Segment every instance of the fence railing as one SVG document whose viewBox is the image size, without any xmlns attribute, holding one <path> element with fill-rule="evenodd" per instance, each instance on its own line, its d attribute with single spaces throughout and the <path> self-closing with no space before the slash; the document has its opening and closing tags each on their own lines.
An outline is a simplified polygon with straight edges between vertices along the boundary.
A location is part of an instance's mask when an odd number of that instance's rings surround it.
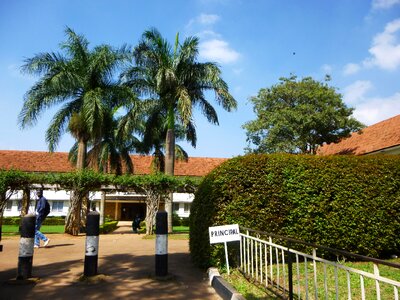
<svg viewBox="0 0 400 300">
<path fill-rule="evenodd" d="M 390 274 L 398 273 L 397 278 L 400 278 L 400 265 L 395 263 L 363 256 L 340 250 L 312 244 L 289 238 L 241 227 L 240 256 L 240 268 L 241 272 L 277 295 L 285 299 L 376 299 L 381 300 L 392 299 L 399 300 L 400 281 L 391 278 Z M 365 263 L 355 267 L 351 260 L 361 261 Z M 336 261 L 331 258 L 336 257 Z M 352 259 L 346 262 L 348 258 Z"/>
</svg>

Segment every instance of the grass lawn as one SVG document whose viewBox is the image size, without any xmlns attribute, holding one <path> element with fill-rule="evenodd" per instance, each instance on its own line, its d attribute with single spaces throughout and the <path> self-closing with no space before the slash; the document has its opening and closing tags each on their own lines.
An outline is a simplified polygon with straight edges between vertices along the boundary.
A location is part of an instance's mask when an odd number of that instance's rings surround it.
<svg viewBox="0 0 400 300">
<path fill-rule="evenodd" d="M 173 230 L 175 234 L 169 235 L 173 239 L 188 239 L 189 227 L 185 226 L 175 226 L 174 225 Z M 41 232 L 45 234 L 58 233 L 64 233 L 64 225 L 42 225 L 41 230 Z M 19 226 L 15 225 L 3 225 L 2 228 L 2 232 L 3 236 L 19 235 Z M 145 232 L 144 228 L 141 232 L 142 234 L 145 233 Z"/>
<path fill-rule="evenodd" d="M 173 226 L 173 232 L 176 233 L 189 233 L 189 226 Z"/>
<path fill-rule="evenodd" d="M 247 299 L 281 299 L 276 296 L 264 286 L 259 283 L 253 284 L 251 280 L 246 279 L 239 271 L 234 269 L 229 276 L 225 273 L 220 274 L 230 283 Z M 322 263 L 317 263 L 317 275 L 318 299 L 335 299 L 336 295 L 335 288 L 335 272 L 334 267 L 327 266 L 326 270 L 326 275 L 328 279 L 327 288 L 329 294 L 325 295 L 324 286 L 324 267 Z M 340 270 L 338 272 L 338 299 L 347 299 L 347 272 Z M 361 299 L 361 292 L 360 276 L 355 274 L 350 274 L 350 282 L 352 293 L 352 299 Z M 393 280 L 400 281 L 400 270 L 398 269 L 382 265 L 379 268 L 381 276 L 389 278 Z M 364 277 L 364 286 L 366 291 L 365 299 L 377 299 L 375 281 Z M 347 262 L 343 265 L 353 268 L 373 273 L 373 264 L 365 262 Z M 313 271 L 313 266 L 308 262 L 307 267 L 309 290 L 309 297 L 315 299 L 315 293 Z M 394 299 L 393 287 L 387 284 L 380 283 L 381 299 Z M 301 298 L 306 298 L 305 293 L 305 271 L 306 267 L 304 263 L 300 263 L 300 290 Z M 295 294 L 297 295 L 297 273 L 295 270 L 293 276 Z M 400 263 L 400 258 L 389 260 L 395 263 Z M 276 266 L 274 266 L 274 274 L 276 274 Z M 282 276 L 279 282 L 283 282 Z"/>
<path fill-rule="evenodd" d="M 41 230 L 41 232 L 45 234 L 54 233 L 64 233 L 64 225 L 42 225 Z M 19 235 L 19 226 L 15 225 L 3 225 L 2 228 L 2 234 L 5 236 L 15 235 Z"/>
</svg>

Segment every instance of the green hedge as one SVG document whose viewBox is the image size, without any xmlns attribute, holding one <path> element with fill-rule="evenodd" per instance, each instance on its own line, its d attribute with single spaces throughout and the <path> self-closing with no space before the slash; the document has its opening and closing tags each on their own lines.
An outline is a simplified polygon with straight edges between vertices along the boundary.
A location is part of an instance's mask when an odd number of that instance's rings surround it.
<svg viewBox="0 0 400 300">
<path fill-rule="evenodd" d="M 42 225 L 65 225 L 65 217 L 56 217 L 50 216 L 46 218 Z M 3 217 L 3 221 L 2 224 L 5 225 L 20 225 L 21 218 L 19 217 Z"/>
<path fill-rule="evenodd" d="M 117 229 L 117 227 L 118 221 L 109 221 L 100 226 L 100 234 L 106 234 L 112 232 Z"/>
<path fill-rule="evenodd" d="M 195 196 L 191 211 L 190 224 L 190 248 L 193 261 L 198 265 L 204 267 L 217 264 L 224 259 L 222 247 L 209 245 L 208 227 L 220 225 L 237 223 L 242 226 L 295 238 L 306 241 L 370 256 L 384 258 L 391 254 L 399 254 L 400 244 L 400 157 L 379 155 L 358 157 L 352 156 L 340 156 L 326 157 L 295 155 L 258 155 L 254 154 L 235 158 L 224 163 L 203 179 Z"/>
</svg>

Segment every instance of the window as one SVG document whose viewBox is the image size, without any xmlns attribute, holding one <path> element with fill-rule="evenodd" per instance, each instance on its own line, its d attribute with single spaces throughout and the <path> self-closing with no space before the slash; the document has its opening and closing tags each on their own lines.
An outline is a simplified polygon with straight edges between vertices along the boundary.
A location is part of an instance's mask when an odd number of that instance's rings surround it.
<svg viewBox="0 0 400 300">
<path fill-rule="evenodd" d="M 13 202 L 14 201 L 8 200 L 6 204 L 6 211 L 11 211 Z"/>
<path fill-rule="evenodd" d="M 173 203 L 173 212 L 178 212 L 179 210 L 179 203 Z"/>
<path fill-rule="evenodd" d="M 184 211 L 185 213 L 189 213 L 190 211 L 190 203 L 184 203 Z"/>
<path fill-rule="evenodd" d="M 63 201 L 52 201 L 52 211 L 55 212 L 62 212 L 63 210 Z"/>
</svg>

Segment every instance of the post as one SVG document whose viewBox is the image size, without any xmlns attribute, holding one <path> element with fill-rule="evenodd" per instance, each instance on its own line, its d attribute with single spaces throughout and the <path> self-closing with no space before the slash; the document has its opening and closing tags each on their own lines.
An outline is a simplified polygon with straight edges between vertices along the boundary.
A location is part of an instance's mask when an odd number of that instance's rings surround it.
<svg viewBox="0 0 400 300">
<path fill-rule="evenodd" d="M 2 234 L 2 227 L 3 217 L 1 214 L 0 219 L 0 242 L 1 244 Z M 4 251 L 3 250 L 3 245 L 0 244 L 0 252 Z"/>
<path fill-rule="evenodd" d="M 155 267 L 155 276 L 162 277 L 167 276 L 168 272 L 168 223 L 167 218 L 168 220 L 168 215 L 166 211 L 161 211 L 156 213 L 156 244 Z"/>
<path fill-rule="evenodd" d="M 101 193 L 100 210 L 100 225 L 104 225 L 105 217 L 104 213 L 105 207 L 105 198 L 106 194 L 105 191 L 102 191 Z"/>
<path fill-rule="evenodd" d="M 293 294 L 293 264 L 291 250 L 290 252 L 291 244 L 289 240 L 288 245 L 287 253 L 288 257 L 288 271 L 289 289 L 289 299 L 292 300 L 293 300 L 294 295 Z"/>
<path fill-rule="evenodd" d="M 35 227 L 36 217 L 34 214 L 28 214 L 21 219 L 20 240 L 19 251 L 18 264 L 17 275 L 16 280 L 24 280 L 28 278 L 32 277 L 32 269 L 34 246 Z"/>
<path fill-rule="evenodd" d="M 227 269 L 227 274 L 230 275 L 229 263 L 228 254 L 227 246 L 227 242 L 224 242 L 225 252 L 226 263 Z"/>
<path fill-rule="evenodd" d="M 87 217 L 86 228 L 86 242 L 84 266 L 84 276 L 93 276 L 97 275 L 98 259 L 99 234 L 99 224 L 100 214 L 94 211 L 88 213 Z"/>
</svg>

